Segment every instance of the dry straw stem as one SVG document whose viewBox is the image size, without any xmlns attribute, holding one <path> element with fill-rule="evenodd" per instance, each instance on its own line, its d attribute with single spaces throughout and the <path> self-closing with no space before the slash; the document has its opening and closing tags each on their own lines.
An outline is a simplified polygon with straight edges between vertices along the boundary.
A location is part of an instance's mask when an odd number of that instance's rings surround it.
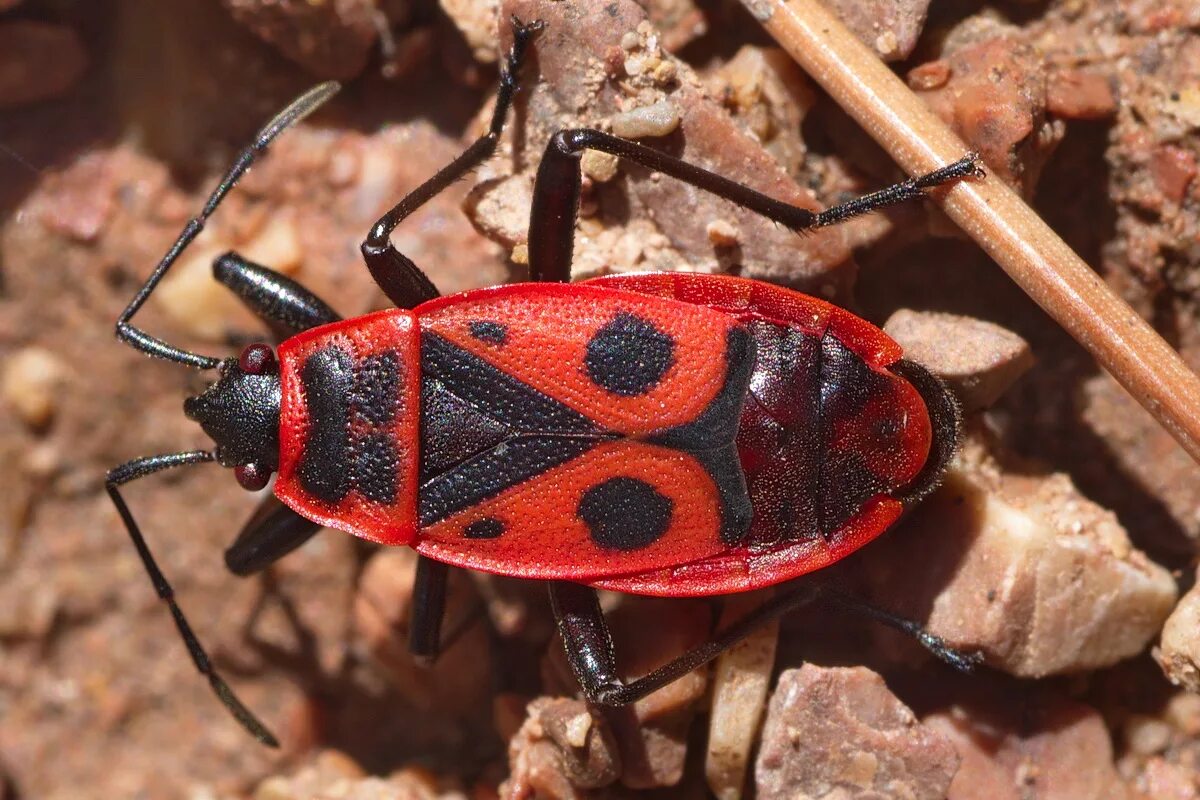
<svg viewBox="0 0 1200 800">
<path fill-rule="evenodd" d="M 1200 381 L 1173 349 L 1078 256 L 1017 194 L 993 175 L 983 180 L 962 182 L 943 194 L 939 201 L 946 213 L 1008 273 L 1011 278 L 1095 357 L 1181 444 L 1194 459 L 1200 462 Z M 817 0 L 742 0 L 751 13 L 792 56 L 911 175 L 924 173 L 961 158 L 967 149 L 963 142 L 904 85 L 902 81 Z"/>
</svg>

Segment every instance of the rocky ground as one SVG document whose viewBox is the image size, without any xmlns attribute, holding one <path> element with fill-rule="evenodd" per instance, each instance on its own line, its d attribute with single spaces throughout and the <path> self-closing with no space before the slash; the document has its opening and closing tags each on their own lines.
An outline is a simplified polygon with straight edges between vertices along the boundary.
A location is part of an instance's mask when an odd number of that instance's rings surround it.
<svg viewBox="0 0 1200 800">
<path fill-rule="evenodd" d="M 234 579 L 220 556 L 258 501 L 211 465 L 140 481 L 125 493 L 192 621 L 237 692 L 281 735 L 279 752 L 257 746 L 227 715 L 192 668 L 102 488 L 105 469 L 135 456 L 207 446 L 179 408 L 201 379 L 176 365 L 151 362 L 111 338 L 113 321 L 242 144 L 290 97 L 322 78 L 346 82 L 335 101 L 282 137 L 233 194 L 137 319 L 172 342 L 223 355 L 264 332 L 208 275 L 213 257 L 231 248 L 302 280 L 347 316 L 386 305 L 358 258 L 358 244 L 379 214 L 461 150 L 485 126 L 510 14 L 548 22 L 500 154 L 405 222 L 393 239 L 446 292 L 522 278 L 532 176 L 545 141 L 558 127 L 588 125 L 639 138 L 782 199 L 817 209 L 899 178 L 889 159 L 730 1 L 293 0 L 111 0 L 94 3 L 0 0 L 0 604 L 0 798 L 591 798 L 624 797 L 1173 799 L 1200 798 L 1200 592 L 1191 590 L 1200 531 L 1200 470 L 1130 397 L 933 207 L 914 204 L 800 237 L 655 174 L 588 153 L 575 274 L 647 269 L 731 270 L 832 298 L 879 324 L 958 391 L 968 412 L 968 436 L 944 486 L 886 537 L 830 570 L 826 577 L 987 659 L 973 676 L 960 676 L 896 633 L 816 604 L 764 629 L 719 661 L 618 714 L 593 710 L 577 698 L 540 587 L 495 577 L 455 575 L 449 610 L 464 632 L 432 672 L 414 665 L 404 647 L 415 561 L 326 531 L 260 578 Z M 1197 368 L 1200 364 L 1200 12 L 1190 0 L 1015 0 L 1005 3 L 842 0 L 832 4 L 852 28 Z M 626 673 L 640 674 L 754 607 L 759 594 L 718 603 L 606 597 Z"/>
</svg>

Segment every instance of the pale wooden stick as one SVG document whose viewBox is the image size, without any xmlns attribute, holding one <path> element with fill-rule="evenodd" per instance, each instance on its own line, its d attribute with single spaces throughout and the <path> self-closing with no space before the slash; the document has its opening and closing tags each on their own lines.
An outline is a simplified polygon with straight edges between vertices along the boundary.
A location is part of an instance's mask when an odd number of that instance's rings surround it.
<svg viewBox="0 0 1200 800">
<path fill-rule="evenodd" d="M 1002 181 L 992 175 L 982 180 L 961 182 L 938 198 L 945 212 L 1007 272 L 1011 278 L 1095 357 L 1196 460 L 1200 462 L 1200 381 L 1174 350 Z M 903 82 L 816 0 L 742 0 L 748 9 L 792 56 L 910 175 L 925 173 L 961 158 L 968 148 Z"/>
</svg>

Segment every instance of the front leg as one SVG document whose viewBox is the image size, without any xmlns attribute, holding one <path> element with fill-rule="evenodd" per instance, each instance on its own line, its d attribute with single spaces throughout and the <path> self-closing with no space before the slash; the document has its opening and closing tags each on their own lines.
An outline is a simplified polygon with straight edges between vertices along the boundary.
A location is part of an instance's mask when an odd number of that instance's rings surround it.
<svg viewBox="0 0 1200 800">
<path fill-rule="evenodd" d="M 453 161 L 408 195 L 376 222 L 361 247 L 364 259 L 375 281 L 389 298 L 400 308 L 411 308 L 438 295 L 437 289 L 421 269 L 392 245 L 390 238 L 392 233 L 403 220 L 435 196 L 485 161 L 495 152 L 513 96 L 518 86 L 518 74 L 529 45 L 545 25 L 539 20 L 525 24 L 513 17 L 514 42 L 501 73 L 497 98 L 489 130 Z"/>
</svg>

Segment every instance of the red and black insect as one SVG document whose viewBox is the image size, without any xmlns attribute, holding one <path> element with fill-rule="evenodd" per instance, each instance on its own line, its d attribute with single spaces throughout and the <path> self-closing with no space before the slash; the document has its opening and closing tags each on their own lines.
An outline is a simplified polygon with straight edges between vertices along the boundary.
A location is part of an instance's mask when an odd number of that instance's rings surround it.
<svg viewBox="0 0 1200 800">
<path fill-rule="evenodd" d="M 628 704 L 712 658 L 759 623 L 812 599 L 815 593 L 909 631 L 942 658 L 964 668 L 975 663 L 909 623 L 813 585 L 788 589 L 715 639 L 634 682 L 621 682 L 594 588 L 667 596 L 711 595 L 771 586 L 830 564 L 875 538 L 934 485 L 955 448 L 957 408 L 944 387 L 877 328 L 828 303 L 761 282 L 725 276 L 668 274 L 622 275 L 569 284 L 582 150 L 598 149 L 695 185 L 797 230 L 823 226 L 900 201 L 977 171 L 973 158 L 819 213 L 793 207 L 647 147 L 594 130 L 563 130 L 551 138 L 537 174 L 529 235 L 531 282 L 441 297 L 423 272 L 390 244 L 390 234 L 409 213 L 492 154 L 508 111 L 523 55 L 541 26 L 517 23 L 489 132 L 379 220 L 361 247 L 367 267 L 397 308 L 347 320 L 294 281 L 230 252 L 214 262 L 214 276 L 242 298 L 277 333 L 279 345 L 251 344 L 235 359 L 219 359 L 180 350 L 129 325 L 131 319 L 234 184 L 280 132 L 327 100 L 338 87 L 325 83 L 297 99 L 262 130 L 186 228 L 117 321 L 117 336 L 146 354 L 217 372 L 217 381 L 183 408 L 218 443 L 215 449 L 136 459 L 110 471 L 106 485 L 160 597 L 167 602 L 195 664 L 239 721 L 266 744 L 276 740 L 221 680 L 185 619 L 117 487 L 169 467 L 210 461 L 232 468 L 241 486 L 258 491 L 277 473 L 273 493 L 225 554 L 227 566 L 238 575 L 256 573 L 327 525 L 379 543 L 414 547 L 420 555 L 410 650 L 429 659 L 438 654 L 447 569 L 451 565 L 546 581 L 570 660 L 588 699 L 608 705 Z"/>
</svg>

